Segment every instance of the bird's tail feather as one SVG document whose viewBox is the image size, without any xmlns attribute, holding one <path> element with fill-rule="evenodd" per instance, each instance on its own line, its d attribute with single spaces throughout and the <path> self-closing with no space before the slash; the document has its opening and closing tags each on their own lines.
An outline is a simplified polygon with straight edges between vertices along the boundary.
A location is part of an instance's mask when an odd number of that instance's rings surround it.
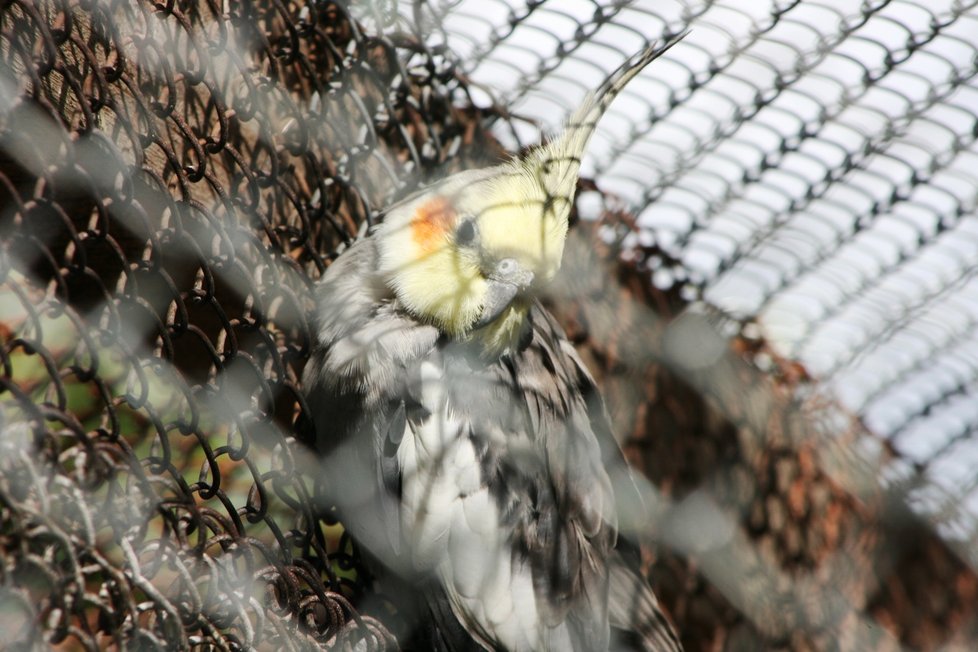
<svg viewBox="0 0 978 652">
<path fill-rule="evenodd" d="M 612 627 L 612 641 L 611 650 L 615 652 L 635 651 L 646 652 L 682 652 L 682 645 L 671 623 L 663 611 L 647 582 L 638 569 L 637 564 L 616 553 L 610 561 L 609 570 L 609 620 Z"/>
</svg>

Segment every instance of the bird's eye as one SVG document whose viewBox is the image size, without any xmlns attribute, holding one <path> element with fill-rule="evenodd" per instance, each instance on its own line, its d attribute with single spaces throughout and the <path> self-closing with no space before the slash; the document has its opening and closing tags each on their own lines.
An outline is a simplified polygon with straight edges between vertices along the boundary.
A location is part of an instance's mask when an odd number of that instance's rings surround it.
<svg viewBox="0 0 978 652">
<path fill-rule="evenodd" d="M 473 245 L 477 237 L 477 228 L 474 219 L 469 218 L 463 220 L 456 229 L 455 240 L 458 245 L 464 247 Z"/>
<path fill-rule="evenodd" d="M 518 266 L 515 260 L 511 258 L 507 258 L 498 262 L 496 268 L 497 273 L 503 276 L 507 276 L 517 271 Z"/>
</svg>

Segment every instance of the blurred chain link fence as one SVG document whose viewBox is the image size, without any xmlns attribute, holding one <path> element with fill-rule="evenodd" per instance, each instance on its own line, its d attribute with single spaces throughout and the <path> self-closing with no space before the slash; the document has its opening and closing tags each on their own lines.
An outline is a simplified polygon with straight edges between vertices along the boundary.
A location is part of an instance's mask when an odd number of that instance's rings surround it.
<svg viewBox="0 0 978 652">
<path fill-rule="evenodd" d="M 657 495 L 646 560 L 651 578 L 690 649 L 972 649 L 978 642 L 975 515 L 978 511 L 976 226 L 978 102 L 978 3 L 844 2 L 533 2 L 203 2 L 0 0 L 0 629 L 11 647 L 381 649 L 395 644 L 381 620 L 356 612 L 368 587 L 353 544 L 314 496 L 323 489 L 300 436 L 305 403 L 298 380 L 310 346 L 311 284 L 381 207 L 435 175 L 497 161 L 504 153 L 533 143 L 610 70 L 652 40 L 693 27 L 693 33 L 624 92 L 602 124 L 580 188 L 579 220 L 550 303 L 601 382 L 626 452 Z"/>
</svg>

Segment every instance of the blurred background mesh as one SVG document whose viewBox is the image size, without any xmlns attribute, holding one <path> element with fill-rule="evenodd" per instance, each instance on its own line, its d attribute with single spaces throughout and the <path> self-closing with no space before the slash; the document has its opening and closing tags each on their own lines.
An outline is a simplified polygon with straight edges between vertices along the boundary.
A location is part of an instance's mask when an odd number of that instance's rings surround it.
<svg viewBox="0 0 978 652">
<path fill-rule="evenodd" d="M 587 158 L 564 273 L 547 299 L 601 383 L 626 454 L 650 481 L 651 517 L 643 526 L 648 574 L 691 650 L 971 650 L 978 646 L 978 279 L 978 80 L 978 3 L 941 1 L 635 2 L 461 0 L 456 2 L 185 2 L 0 0 L 0 629 L 9 648 L 385 649 L 395 644 L 383 624 L 354 607 L 369 590 L 354 547 L 316 495 L 320 479 L 296 429 L 305 408 L 299 378 L 311 345 L 312 285 L 329 263 L 384 206 L 424 182 L 455 170 L 490 164 L 550 134 L 585 92 L 647 43 L 693 28 L 690 35 L 628 87 L 603 121 Z"/>
</svg>

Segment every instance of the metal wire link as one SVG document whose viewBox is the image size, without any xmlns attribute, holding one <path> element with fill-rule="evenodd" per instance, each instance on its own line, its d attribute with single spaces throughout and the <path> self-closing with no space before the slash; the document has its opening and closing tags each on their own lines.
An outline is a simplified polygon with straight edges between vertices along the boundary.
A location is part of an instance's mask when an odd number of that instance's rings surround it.
<svg viewBox="0 0 978 652">
<path fill-rule="evenodd" d="M 669 62 L 676 85 L 656 79 L 608 122 L 618 125 L 581 186 L 580 206 L 597 196 L 600 220 L 580 222 L 572 234 L 551 306 L 599 380 L 630 461 L 652 481 L 657 545 L 645 558 L 657 593 L 679 627 L 687 649 L 926 649 L 974 642 L 978 594 L 973 547 L 955 546 L 946 531 L 974 533 L 954 496 L 975 495 L 973 472 L 953 497 L 924 482 L 978 432 L 965 420 L 936 446 L 908 443 L 935 413 L 973 395 L 974 265 L 968 266 L 975 200 L 948 179 L 973 187 L 975 174 L 960 162 L 975 150 L 975 60 L 968 34 L 978 2 L 946 2 L 940 11 L 910 0 L 853 3 L 776 1 L 760 11 L 735 2 L 478 1 L 374 2 L 290 1 L 0 0 L 0 628 L 10 649 L 391 649 L 397 646 L 383 616 L 357 612 L 373 590 L 355 546 L 323 499 L 344 477 L 323 477 L 304 443 L 306 405 L 299 380 L 313 341 L 312 286 L 335 257 L 392 201 L 435 175 L 496 161 L 505 149 L 534 142 L 564 90 L 591 90 L 584 72 L 604 74 L 597 52 L 613 66 L 651 40 L 696 27 Z M 939 357 L 947 371 L 883 438 L 823 396 L 800 358 L 822 345 L 841 314 L 867 299 L 895 308 L 845 339 L 855 347 L 819 368 L 826 380 L 840 379 L 872 416 L 903 379 L 924 375 Z M 788 295 L 819 305 L 786 353 L 763 337 L 759 318 Z M 876 275 L 839 270 L 838 250 L 872 232 L 885 243 L 864 246 Z M 730 285 L 752 290 L 753 307 L 732 316 L 701 307 Z M 889 282 L 918 262 L 954 277 L 918 281 L 921 291 L 907 300 Z M 908 327 L 918 325 L 884 383 L 859 382 Z M 797 247 L 824 222 L 844 224 L 812 250 Z M 927 525 L 908 513 L 906 496 L 934 505 Z M 914 248 L 879 224 L 895 220 L 917 240 Z M 729 40 L 727 49 L 697 43 L 697 32 Z M 827 274 L 828 300 L 805 282 Z M 881 464 L 871 468 L 856 453 L 869 448 Z M 953 269 L 934 264 L 935 250 L 953 260 Z"/>
<path fill-rule="evenodd" d="M 320 513 L 291 425 L 304 404 L 297 381 L 309 347 L 310 283 L 386 199 L 458 147 L 463 128 L 453 121 L 445 96 L 430 89 L 452 79 L 443 59 L 412 42 L 411 53 L 426 63 L 422 74 L 402 68 L 404 46 L 360 31 L 340 4 L 316 2 L 303 7 L 266 4 L 63 2 L 5 2 L 0 9 L 0 203 L 2 207 L 3 427 L 0 485 L 3 577 L 19 644 L 70 644 L 98 650 L 110 642 L 121 647 L 309 648 L 323 645 L 383 650 L 394 642 L 380 622 L 357 614 L 350 602 L 363 583 L 350 541 Z"/>
</svg>

